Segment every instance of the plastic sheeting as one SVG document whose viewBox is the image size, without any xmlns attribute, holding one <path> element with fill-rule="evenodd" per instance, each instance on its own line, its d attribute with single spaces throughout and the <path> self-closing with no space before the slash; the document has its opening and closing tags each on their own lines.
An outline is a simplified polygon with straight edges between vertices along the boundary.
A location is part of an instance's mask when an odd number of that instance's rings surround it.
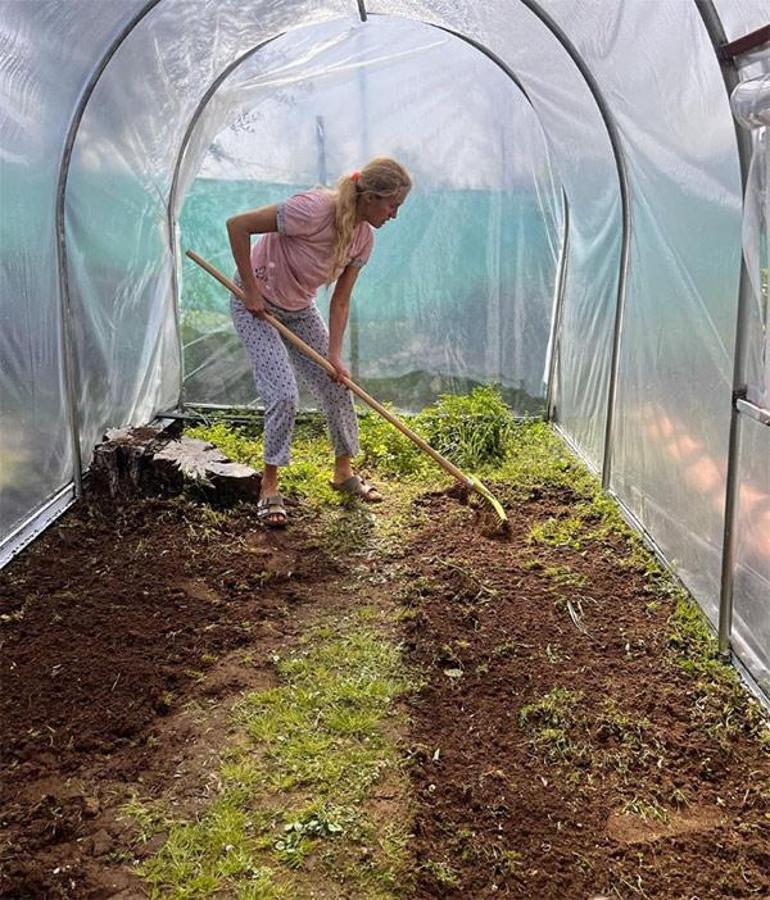
<svg viewBox="0 0 770 900">
<path fill-rule="evenodd" d="M 611 16 L 607 4 L 557 4 L 552 14 L 589 61 L 619 128 L 629 174 L 632 234 L 628 286 L 623 324 L 612 460 L 612 487 L 670 560 L 676 560 L 679 573 L 713 618 L 718 605 L 727 440 L 729 424 L 737 292 L 740 264 L 741 192 L 733 125 L 725 89 L 701 20 L 693 4 L 661 4 L 652 18 L 644 4 L 617 4 Z M 687 76 L 674 91 L 660 74 L 680 60 L 683 46 L 687 47 Z"/>
<path fill-rule="evenodd" d="M 182 245 L 202 249 L 229 272 L 233 267 L 224 229 L 224 218 L 246 208 L 272 202 L 360 167 L 371 155 L 393 155 L 409 167 L 415 186 L 396 221 L 376 233 L 374 256 L 357 281 L 350 330 L 354 346 L 347 348 L 354 376 L 370 391 L 407 409 L 419 409 L 443 391 L 465 389 L 475 383 L 499 382 L 514 412 L 541 413 L 544 407 L 543 363 L 548 338 L 558 249 L 560 189 L 556 186 L 539 120 L 523 93 L 498 65 L 451 34 L 413 22 L 377 16 L 364 23 L 357 19 L 292 32 L 252 56 L 218 89 L 196 129 L 185 173 L 211 143 L 182 220 Z M 251 402 L 255 391 L 244 353 L 232 333 L 226 293 L 205 274 L 189 270 L 182 295 L 187 377 L 185 396 L 190 402 Z"/>
<path fill-rule="evenodd" d="M 770 696 L 770 427 L 741 416 L 741 452 L 739 460 L 741 483 L 738 498 L 734 600 L 733 644 L 739 656 L 765 692 Z"/>
<path fill-rule="evenodd" d="M 68 482 L 71 465 L 55 231 L 56 188 L 66 135 L 90 76 L 131 15 L 149 9 L 102 71 L 77 132 L 66 196 L 67 272 L 72 305 L 77 418 L 84 461 L 106 426 L 143 421 L 176 402 L 181 381 L 173 219 L 197 170 L 228 180 L 241 210 L 320 180 L 323 164 L 328 179 L 382 149 L 402 158 L 415 172 L 418 187 L 401 217 L 384 232 L 362 287 L 357 343 L 350 347 L 365 379 L 387 372 L 408 406 L 410 359 L 453 380 L 497 377 L 541 403 L 562 188 L 571 211 L 562 324 L 556 343 L 556 417 L 590 464 L 601 466 L 620 255 L 618 177 L 608 137 L 590 90 L 556 35 L 524 3 L 484 4 L 463 0 L 377 0 L 365 25 L 354 22 L 358 7 L 352 0 L 277 2 L 162 0 L 153 7 L 135 1 L 37 0 L 32 3 L 2 3 L 0 89 L 6 99 L 0 131 L 3 225 L 0 470 L 0 526 L 3 536 Z M 666 554 L 713 619 L 717 601 L 741 240 L 741 193 L 734 134 L 719 66 L 694 3 L 629 4 L 618 1 L 546 0 L 541 4 L 570 39 L 593 74 L 616 122 L 629 177 L 632 239 L 621 349 L 613 455 L 613 488 Z M 753 496 L 767 496 L 767 427 L 748 423 L 742 444 L 736 595 L 736 647 L 760 678 L 767 667 L 767 522 Z M 271 126 L 298 128 L 294 137 L 272 136 L 283 159 L 263 154 L 263 172 L 222 135 L 233 111 L 251 129 L 272 110 Z M 217 384 L 211 342 L 220 323 L 201 315 L 194 293 L 185 296 L 185 326 L 200 327 L 203 369 L 186 372 L 189 390 L 229 397 L 237 382 Z M 767 4 L 758 0 L 718 1 L 730 40 L 764 24 Z M 532 107 L 492 62 L 421 22 L 456 30 L 486 47 L 518 76 Z M 174 208 L 169 210 L 177 163 L 189 126 L 201 111 Z M 452 326 L 475 296 L 479 303 L 478 331 L 470 341 Z M 393 16 L 404 17 L 401 47 L 377 48 L 378 36 L 397 26 Z M 431 293 L 446 269 L 462 273 L 440 300 Z M 531 219 L 511 198 L 522 186 L 535 200 Z M 207 92 L 238 60 L 244 60 L 207 103 Z M 455 268 L 453 252 L 466 246 L 473 265 Z M 237 182 L 243 174 L 261 188 L 242 198 Z M 754 57 L 742 60 L 745 77 L 766 65 Z M 487 196 L 471 227 L 466 211 L 486 192 Z M 412 295 L 402 298 L 394 288 L 407 276 Z M 205 157 L 211 138 L 226 157 Z M 201 198 L 197 181 L 188 194 L 190 208 Z M 416 259 L 435 277 L 419 280 Z M 248 54 L 288 29 L 291 35 Z M 187 335 L 189 364 L 197 346 Z"/>
<path fill-rule="evenodd" d="M 607 132 L 589 89 L 563 47 L 547 27 L 522 4 L 507 4 L 503 7 L 432 0 L 401 0 L 395 3 L 370 4 L 370 8 L 380 12 L 387 10 L 461 32 L 490 49 L 511 68 L 522 84 L 544 128 L 557 177 L 566 192 L 570 210 L 569 249 L 561 328 L 556 344 L 557 359 L 555 401 L 557 418 L 594 468 L 601 466 L 608 389 L 612 333 L 620 255 L 620 208 L 617 173 Z M 581 352 L 586 345 L 593 348 L 591 355 Z"/>
<path fill-rule="evenodd" d="M 317 21 L 337 16 L 351 4 L 323 3 L 262 4 L 246 16 L 241 0 L 219 0 L 204 11 L 197 0 L 163 0 L 143 18 L 108 64 L 86 109 L 73 151 L 67 206 L 67 231 L 78 370 L 78 399 L 82 451 L 85 461 L 108 425 L 149 420 L 158 410 L 176 406 L 179 390 L 179 344 L 175 314 L 174 271 L 167 209 L 175 165 L 188 123 L 206 90 L 232 60 L 299 19 Z"/>
<path fill-rule="evenodd" d="M 0 18 L 0 96 L 4 97 L 0 114 L 0 322 L 0 542 L 63 487 L 72 482 L 73 465 L 63 349 L 55 220 L 57 185 L 67 132 L 79 97 L 94 65 L 94 48 L 106 47 L 140 3 L 105 4 L 98 0 L 78 3 L 77 13 L 64 14 L 66 4 L 52 0 L 38 0 L 34 3 L 3 3 Z"/>
<path fill-rule="evenodd" d="M 728 41 L 736 40 L 768 24 L 768 11 L 767 0 L 716 0 L 715 5 L 723 26 Z"/>
<path fill-rule="evenodd" d="M 747 314 L 747 400 L 765 409 L 770 409 L 770 303 L 768 278 L 770 227 L 770 128 L 763 126 L 754 133 L 754 149 L 747 183 L 744 210 L 743 247 L 747 273 L 751 289 L 751 301 Z"/>
<path fill-rule="evenodd" d="M 737 461 L 739 478 L 735 542 L 736 550 L 734 596 L 733 642 L 741 659 L 765 691 L 770 695 L 770 429 L 742 414 L 738 422 L 741 452 Z M 731 100 L 734 113 L 741 126 L 751 129 L 753 150 L 744 197 L 743 250 L 748 284 L 746 318 L 746 399 L 770 417 L 770 296 L 768 282 L 770 234 L 770 75 L 764 74 L 747 80 L 734 89 Z M 767 52 L 764 59 L 760 68 L 768 68 L 770 56 Z"/>
</svg>

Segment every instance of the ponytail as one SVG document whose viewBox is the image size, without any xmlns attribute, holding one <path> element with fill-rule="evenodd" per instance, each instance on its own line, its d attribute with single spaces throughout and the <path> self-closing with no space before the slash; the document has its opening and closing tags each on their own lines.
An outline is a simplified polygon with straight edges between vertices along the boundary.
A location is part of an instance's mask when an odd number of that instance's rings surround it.
<svg viewBox="0 0 770 900">
<path fill-rule="evenodd" d="M 334 193 L 336 210 L 335 215 L 336 236 L 332 262 L 327 276 L 330 284 L 334 278 L 334 274 L 340 267 L 344 266 L 356 226 L 357 204 L 359 195 L 365 193 L 374 193 L 381 197 L 397 194 L 400 190 L 409 190 L 412 185 L 411 178 L 404 168 L 395 160 L 385 157 L 372 159 L 360 172 L 355 172 L 350 175 L 343 175 L 339 180 Z"/>
</svg>

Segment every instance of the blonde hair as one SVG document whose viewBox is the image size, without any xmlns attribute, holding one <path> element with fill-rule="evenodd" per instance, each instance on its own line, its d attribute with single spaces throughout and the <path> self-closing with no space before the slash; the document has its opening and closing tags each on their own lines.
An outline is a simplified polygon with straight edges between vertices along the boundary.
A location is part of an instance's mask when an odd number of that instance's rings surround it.
<svg viewBox="0 0 770 900">
<path fill-rule="evenodd" d="M 389 157 L 379 157 L 370 161 L 358 172 L 342 176 L 337 183 L 334 194 L 336 211 L 335 216 L 336 237 L 332 262 L 328 273 L 329 283 L 333 280 L 335 271 L 344 264 L 353 236 L 356 225 L 357 201 L 360 194 L 372 193 L 380 197 L 394 196 L 403 190 L 410 190 L 412 183 L 409 174 L 399 163 Z"/>
</svg>

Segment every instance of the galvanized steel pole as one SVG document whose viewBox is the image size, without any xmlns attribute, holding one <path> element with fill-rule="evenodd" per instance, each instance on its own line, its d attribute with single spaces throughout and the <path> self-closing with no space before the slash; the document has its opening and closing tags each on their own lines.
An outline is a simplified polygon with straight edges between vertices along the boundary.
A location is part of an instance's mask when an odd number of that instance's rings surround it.
<svg viewBox="0 0 770 900">
<path fill-rule="evenodd" d="M 567 270 L 567 262 L 569 250 L 569 203 L 566 191 L 562 188 L 564 212 L 564 223 L 561 249 L 557 269 L 556 289 L 554 303 L 553 318 L 549 343 L 550 351 L 547 379 L 545 413 L 547 422 L 555 418 L 554 396 L 556 384 L 557 349 L 561 328 L 561 322 Z"/>
<path fill-rule="evenodd" d="M 106 66 L 135 27 L 161 0 L 150 0 L 124 27 L 114 39 L 91 73 L 81 93 L 71 120 L 60 160 L 56 197 L 55 220 L 60 309 L 62 325 L 62 354 L 64 358 L 64 379 L 70 427 L 70 436 L 73 459 L 73 479 L 76 498 L 82 497 L 82 459 L 77 400 L 77 378 L 74 341 L 72 331 L 72 316 L 67 263 L 65 202 L 67 182 L 75 140 L 88 102 Z"/>
<path fill-rule="evenodd" d="M 719 627 L 719 647 L 723 654 L 729 655 L 732 630 L 734 599 L 734 568 L 736 548 L 736 518 L 739 483 L 741 428 L 738 401 L 746 397 L 747 319 L 750 306 L 751 286 L 743 254 L 741 261 L 734 354 L 730 423 L 729 427 L 720 590 Z M 740 79 L 734 60 L 721 52 L 727 41 L 721 21 L 711 0 L 695 0 L 695 4 L 702 18 L 717 55 L 726 89 L 729 97 Z M 752 152 L 750 135 L 734 121 L 742 187 L 745 192 Z"/>
</svg>

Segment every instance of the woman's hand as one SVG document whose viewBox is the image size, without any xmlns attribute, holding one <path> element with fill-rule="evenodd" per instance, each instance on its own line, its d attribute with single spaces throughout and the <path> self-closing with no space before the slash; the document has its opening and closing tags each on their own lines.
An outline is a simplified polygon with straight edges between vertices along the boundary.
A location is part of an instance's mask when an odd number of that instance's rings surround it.
<svg viewBox="0 0 770 900">
<path fill-rule="evenodd" d="M 339 356 L 334 356 L 330 354 L 328 360 L 335 370 L 336 374 L 335 376 L 329 375 L 336 383 L 343 383 L 343 378 L 350 378 L 350 373 Z"/>
<path fill-rule="evenodd" d="M 244 297 L 242 301 L 245 308 L 254 315 L 263 319 L 266 312 L 266 303 L 265 299 L 256 286 L 250 290 L 243 289 Z"/>
</svg>

